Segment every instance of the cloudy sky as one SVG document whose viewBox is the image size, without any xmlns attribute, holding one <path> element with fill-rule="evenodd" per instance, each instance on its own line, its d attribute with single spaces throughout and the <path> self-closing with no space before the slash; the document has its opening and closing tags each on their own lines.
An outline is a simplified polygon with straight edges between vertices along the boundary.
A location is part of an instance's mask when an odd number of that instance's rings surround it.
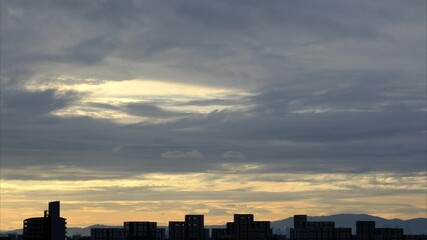
<svg viewBox="0 0 427 240">
<path fill-rule="evenodd" d="M 339 213 L 365 213 L 390 218 L 426 217 L 426 0 L 263 1 L 199 0 L 165 1 L 150 0 L 138 1 L 69 0 L 59 1 L 3 1 L 1 7 L 1 230 L 20 228 L 24 218 L 40 216 L 50 200 L 60 200 L 69 226 L 86 226 L 97 223 L 119 225 L 126 220 L 158 221 L 162 226 L 169 220 L 181 220 L 186 213 L 205 214 L 207 224 L 220 224 L 230 220 L 233 213 L 255 213 L 257 219 L 276 220 L 297 214 L 320 215 Z"/>
</svg>

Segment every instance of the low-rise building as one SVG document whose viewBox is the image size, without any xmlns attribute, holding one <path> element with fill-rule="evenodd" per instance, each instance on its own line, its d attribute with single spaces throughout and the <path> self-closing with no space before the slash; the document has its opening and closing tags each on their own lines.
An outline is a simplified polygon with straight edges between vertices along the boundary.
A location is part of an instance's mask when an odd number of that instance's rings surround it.
<svg viewBox="0 0 427 240">
<path fill-rule="evenodd" d="M 125 222 L 124 225 L 124 236 L 125 240 L 156 240 L 157 226 L 157 222 L 153 222 L 143 221 L 141 222 Z"/>
<path fill-rule="evenodd" d="M 91 240 L 124 240 L 124 229 L 122 228 L 91 228 Z"/>
</svg>

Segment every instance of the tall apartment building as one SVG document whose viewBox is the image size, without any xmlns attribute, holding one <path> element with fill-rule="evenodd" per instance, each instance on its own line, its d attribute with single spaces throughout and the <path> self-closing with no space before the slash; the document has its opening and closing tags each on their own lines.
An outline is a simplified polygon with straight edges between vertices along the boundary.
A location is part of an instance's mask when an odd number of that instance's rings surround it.
<svg viewBox="0 0 427 240">
<path fill-rule="evenodd" d="M 44 217 L 28 218 L 23 221 L 23 240 L 64 240 L 66 236 L 66 219 L 61 217 L 60 216 L 60 201 L 55 201 L 53 202 L 49 202 L 48 207 L 49 210 L 44 211 Z"/>
</svg>

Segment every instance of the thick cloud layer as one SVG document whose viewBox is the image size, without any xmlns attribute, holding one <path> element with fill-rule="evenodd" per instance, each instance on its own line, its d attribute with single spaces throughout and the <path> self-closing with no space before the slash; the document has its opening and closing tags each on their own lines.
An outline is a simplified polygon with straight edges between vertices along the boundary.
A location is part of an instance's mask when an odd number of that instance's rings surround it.
<svg viewBox="0 0 427 240">
<path fill-rule="evenodd" d="M 287 194 L 286 179 L 277 179 L 277 175 L 300 174 L 343 174 L 347 176 L 374 174 L 389 174 L 400 176 L 393 184 L 405 186 L 405 176 L 421 178 L 426 171 L 426 5 L 425 1 L 296 1 L 184 1 L 170 2 L 124 1 L 3 1 L 1 7 L 1 177 L 4 182 L 36 181 L 77 181 L 128 180 L 148 174 L 231 174 L 247 180 L 246 191 L 208 194 L 197 187 L 191 195 L 204 200 L 237 202 L 241 199 L 254 202 L 316 198 L 311 190 L 285 199 L 281 197 Z M 259 178 L 273 178 L 283 185 L 283 192 L 258 196 L 258 186 L 248 186 Z M 147 197 L 131 194 L 140 188 L 111 189 L 99 189 L 101 194 L 80 201 L 118 200 L 107 192 L 128 192 L 128 202 Z M 150 200 L 189 200 L 181 190 L 172 187 L 166 197 L 163 193 L 148 196 Z M 394 189 L 374 188 L 367 192 L 351 186 L 344 194 L 355 191 L 357 197 L 378 196 Z M 396 207 L 402 217 L 427 207 L 413 202 L 412 206 Z M 210 204 L 210 211 L 224 214 L 238 208 L 228 207 L 219 210 Z M 261 207 L 252 205 L 254 211 L 262 214 Z M 217 185 L 234 184 L 235 178 Z M 303 180 L 315 184 L 315 177 Z M 420 196 L 421 185 L 413 191 Z M 395 196 L 408 194 L 399 190 Z M 158 208 L 166 209 L 171 203 L 163 205 Z M 70 203 L 79 200 L 67 197 Z M 88 195 L 83 191 L 73 194 Z M 328 201 L 323 195 L 319 201 Z"/>
</svg>

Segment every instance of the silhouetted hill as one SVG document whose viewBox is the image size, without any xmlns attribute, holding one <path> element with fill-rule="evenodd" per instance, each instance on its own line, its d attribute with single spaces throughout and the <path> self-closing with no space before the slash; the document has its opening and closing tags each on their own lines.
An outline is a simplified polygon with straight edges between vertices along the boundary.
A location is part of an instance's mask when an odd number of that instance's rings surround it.
<svg viewBox="0 0 427 240">
<path fill-rule="evenodd" d="M 112 226 L 104 225 L 96 224 L 98 225 L 93 225 L 86 227 L 83 228 L 79 227 L 75 227 L 67 228 L 67 236 L 71 236 L 74 235 L 79 234 L 82 236 L 90 236 L 90 230 L 92 228 L 120 228 L 123 226 Z M 5 234 L 9 233 L 13 233 L 22 234 L 22 229 L 16 229 L 18 230 L 2 231 L 0 232 Z"/>
<path fill-rule="evenodd" d="M 91 228 L 121 228 L 124 226 L 112 226 L 104 225 L 96 224 L 98 225 L 94 225 L 83 228 L 77 228 L 79 227 L 72 228 L 68 228 L 67 231 L 67 235 L 70 236 L 79 234 L 82 236 L 90 236 Z"/>
</svg>

